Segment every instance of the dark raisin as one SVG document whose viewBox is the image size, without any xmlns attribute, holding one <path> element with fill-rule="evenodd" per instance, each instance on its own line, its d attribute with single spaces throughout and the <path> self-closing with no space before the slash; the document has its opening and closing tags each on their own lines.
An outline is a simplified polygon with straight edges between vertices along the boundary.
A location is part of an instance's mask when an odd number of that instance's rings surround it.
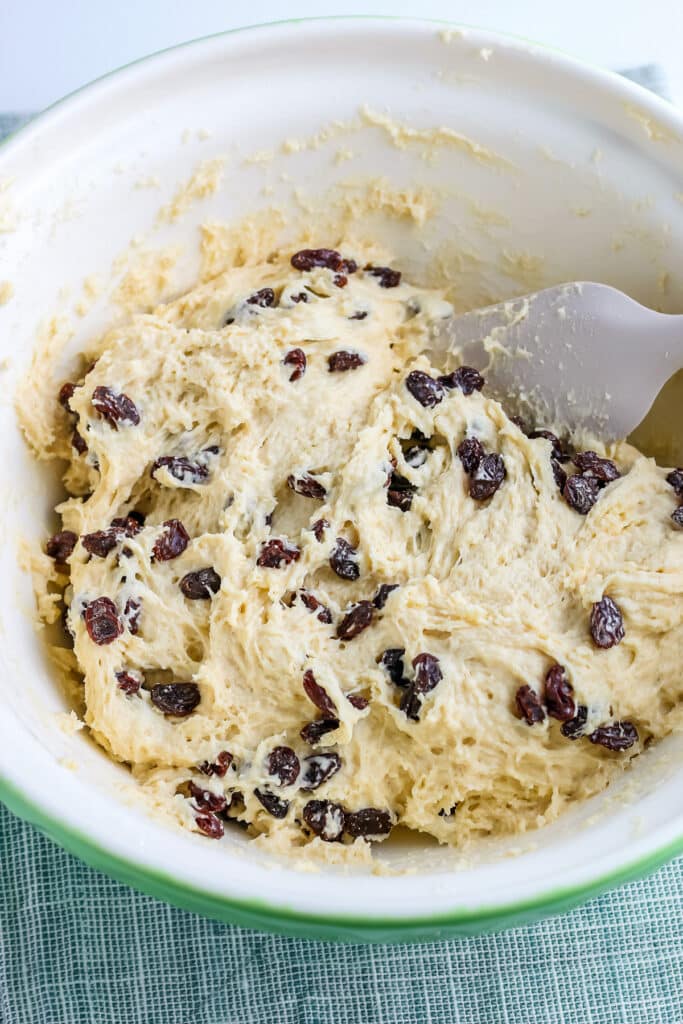
<svg viewBox="0 0 683 1024">
<path fill-rule="evenodd" d="M 379 610 L 383 609 L 385 606 L 390 594 L 399 588 L 399 584 L 381 584 L 374 597 L 372 602 L 375 608 Z"/>
<path fill-rule="evenodd" d="M 326 497 L 326 490 L 324 486 L 307 472 L 299 476 L 289 475 L 287 479 L 287 486 L 296 493 L 313 499 L 322 500 Z"/>
<path fill-rule="evenodd" d="M 505 464 L 502 456 L 497 453 L 490 453 L 483 457 L 471 476 L 469 488 L 469 493 L 472 498 L 478 501 L 483 501 L 491 498 L 502 484 L 506 476 Z"/>
<path fill-rule="evenodd" d="M 160 456 L 153 463 L 149 474 L 155 479 L 157 471 L 164 467 L 172 477 L 184 486 L 206 482 L 210 472 L 206 466 L 182 456 Z"/>
<path fill-rule="evenodd" d="M 424 652 L 419 654 L 413 659 L 412 664 L 415 671 L 415 677 L 414 688 L 416 693 L 423 694 L 427 693 L 433 690 L 442 679 L 443 677 L 438 658 L 428 652 Z"/>
<path fill-rule="evenodd" d="M 215 839 L 219 839 L 223 837 L 224 833 L 224 823 L 214 814 L 211 812 L 195 816 L 195 824 L 200 831 L 210 838 Z"/>
<path fill-rule="evenodd" d="M 268 287 L 265 287 L 252 294 L 245 302 L 250 305 L 255 305 L 261 308 L 267 308 L 275 305 L 275 294 L 272 288 Z"/>
<path fill-rule="evenodd" d="M 371 838 L 388 835 L 392 827 L 392 819 L 389 812 L 370 807 L 351 813 L 347 812 L 344 831 L 354 838 L 362 837 Z"/>
<path fill-rule="evenodd" d="M 417 491 L 417 487 L 409 482 L 406 478 L 395 472 L 392 472 L 389 482 L 389 488 L 387 494 L 387 505 L 398 508 L 402 511 L 408 511 L 411 506 L 414 493 Z"/>
<path fill-rule="evenodd" d="M 139 622 L 141 611 L 141 602 L 130 597 L 126 602 L 124 609 L 123 617 L 126 622 L 129 632 L 133 635 L 137 635 L 139 631 Z"/>
<path fill-rule="evenodd" d="M 484 456 L 484 448 L 478 438 L 474 437 L 466 437 L 458 446 L 457 453 L 464 470 L 468 475 L 472 475 L 477 469 Z"/>
<path fill-rule="evenodd" d="M 300 731 L 300 735 L 303 740 L 311 745 L 315 745 L 322 737 L 328 733 L 336 730 L 339 726 L 339 720 L 336 718 L 320 719 L 306 724 Z"/>
<path fill-rule="evenodd" d="M 573 461 L 583 476 L 596 479 L 602 484 L 606 484 L 618 478 L 620 474 L 614 462 L 611 460 L 599 457 L 595 452 L 591 450 L 575 454 Z"/>
<path fill-rule="evenodd" d="M 439 816 L 443 818 L 449 818 L 453 817 L 456 813 L 458 806 L 457 802 L 446 808 L 441 808 L 438 813 Z"/>
<path fill-rule="evenodd" d="M 211 567 L 206 567 L 196 571 L 188 573 L 180 580 L 180 588 L 184 596 L 191 600 L 208 600 L 220 590 L 221 584 L 221 576 Z"/>
<path fill-rule="evenodd" d="M 462 366 L 451 373 L 438 378 L 439 382 L 445 388 L 449 390 L 456 388 L 460 389 L 464 395 L 469 396 L 475 391 L 481 391 L 485 383 L 484 377 L 474 368 L 467 366 Z"/>
<path fill-rule="evenodd" d="M 194 799 L 197 807 L 200 810 L 215 812 L 220 812 L 226 809 L 227 805 L 226 797 L 222 794 L 217 794 L 209 790 L 202 788 L 192 781 L 189 781 L 188 786 L 191 795 Z"/>
<path fill-rule="evenodd" d="M 152 703 L 166 715 L 176 717 L 186 717 L 194 711 L 200 702 L 201 694 L 198 685 L 193 682 L 177 682 L 179 683 L 159 684 L 151 687 L 150 694 Z"/>
<path fill-rule="evenodd" d="M 670 485 L 678 496 L 683 498 L 683 468 L 679 467 L 674 469 L 667 474 L 666 480 Z"/>
<path fill-rule="evenodd" d="M 233 755 L 227 751 L 221 751 L 217 756 L 215 762 L 204 761 L 197 766 L 199 771 L 208 776 L 215 775 L 219 777 L 224 777 L 233 761 Z"/>
<path fill-rule="evenodd" d="M 355 369 L 365 364 L 366 357 L 356 352 L 342 350 L 338 350 L 328 357 L 328 366 L 329 372 L 343 372 Z"/>
<path fill-rule="evenodd" d="M 323 542 L 325 530 L 329 528 L 330 524 L 328 520 L 322 518 L 313 523 L 311 528 L 318 542 Z"/>
<path fill-rule="evenodd" d="M 636 728 L 630 721 L 618 721 L 606 725 L 600 726 L 590 734 L 589 738 L 592 743 L 600 745 L 612 751 L 622 751 L 628 749 L 638 741 L 638 733 Z"/>
<path fill-rule="evenodd" d="M 537 439 L 542 438 L 551 442 L 551 458 L 559 462 L 567 461 L 569 457 L 564 450 L 559 439 L 555 434 L 548 430 L 542 429 L 535 429 L 529 432 L 527 436 L 531 439 Z"/>
<path fill-rule="evenodd" d="M 309 669 L 304 673 L 303 680 L 303 687 L 306 694 L 313 704 L 325 715 L 330 719 L 334 718 L 337 713 L 337 708 L 335 704 L 329 696 L 327 692 L 316 680 L 313 672 Z"/>
<path fill-rule="evenodd" d="M 348 277 L 344 274 L 335 274 L 333 281 L 335 285 L 340 288 L 346 287 L 348 283 Z"/>
<path fill-rule="evenodd" d="M 122 537 L 121 531 L 114 527 L 84 535 L 81 539 L 83 546 L 89 554 L 104 558 L 110 552 L 117 547 Z"/>
<path fill-rule="evenodd" d="M 345 822 L 345 811 L 341 805 L 328 801 L 312 800 L 305 805 L 303 811 L 304 820 L 313 833 L 325 842 L 333 842 L 339 840 L 344 832 Z"/>
<path fill-rule="evenodd" d="M 336 635 L 340 640 L 349 641 L 355 638 L 363 631 L 370 626 L 373 618 L 374 610 L 372 602 L 363 600 L 351 606 L 337 627 Z"/>
<path fill-rule="evenodd" d="M 266 762 L 267 774 L 276 778 L 281 786 L 293 785 L 299 775 L 300 763 L 296 753 L 289 746 L 276 746 L 269 754 Z"/>
<path fill-rule="evenodd" d="M 422 705 L 422 701 L 415 688 L 415 684 L 406 680 L 407 685 L 401 697 L 399 705 L 400 710 L 404 712 L 409 720 L 419 721 L 419 715 Z"/>
<path fill-rule="evenodd" d="M 675 526 L 679 528 L 683 529 L 683 505 L 676 508 L 671 514 L 671 518 Z"/>
<path fill-rule="evenodd" d="M 58 397 L 59 402 L 67 412 L 72 412 L 71 408 L 69 403 L 74 394 L 77 386 L 71 382 L 65 382 L 59 390 Z"/>
<path fill-rule="evenodd" d="M 289 808 L 289 802 L 280 798 L 271 792 L 255 789 L 254 794 L 262 805 L 270 815 L 278 819 L 285 819 Z"/>
<path fill-rule="evenodd" d="M 337 753 L 331 752 L 309 756 L 303 760 L 302 766 L 301 789 L 308 791 L 316 789 L 336 774 L 342 768 L 342 762 L 340 757 Z"/>
<path fill-rule="evenodd" d="M 301 292 L 296 294 L 291 295 L 291 301 L 296 304 L 301 303 L 305 304 L 309 302 L 309 295 L 305 292 Z"/>
<path fill-rule="evenodd" d="M 551 457 L 551 466 L 555 482 L 559 490 L 563 492 L 566 482 L 567 484 L 567 474 L 560 463 L 555 459 Z"/>
<path fill-rule="evenodd" d="M 414 370 L 410 372 L 406 380 L 406 386 L 411 395 L 424 407 L 434 407 L 442 401 L 444 396 L 444 391 L 440 382 L 423 371 Z"/>
<path fill-rule="evenodd" d="M 80 434 L 77 429 L 74 429 L 71 438 L 71 444 L 75 451 L 80 455 L 82 455 L 88 451 L 87 444 Z"/>
<path fill-rule="evenodd" d="M 360 694 L 347 694 L 346 696 L 348 701 L 355 709 L 360 711 L 364 710 L 368 707 L 370 702 L 368 698 Z"/>
<path fill-rule="evenodd" d="M 368 315 L 368 311 L 358 311 L 347 318 L 350 320 L 355 320 L 360 321 L 365 319 Z"/>
<path fill-rule="evenodd" d="M 598 480 L 593 477 L 587 477 L 577 474 L 567 478 L 562 492 L 567 504 L 581 515 L 587 515 L 599 497 L 600 485 Z"/>
<path fill-rule="evenodd" d="M 571 740 L 576 740 L 584 735 L 588 714 L 588 708 L 584 705 L 578 705 L 575 716 L 561 726 L 561 731 L 562 735 Z"/>
<path fill-rule="evenodd" d="M 359 578 L 360 574 L 360 567 L 357 560 L 357 550 L 344 538 L 338 537 L 329 559 L 330 565 L 334 572 L 341 578 L 347 580 L 355 580 Z"/>
<path fill-rule="evenodd" d="M 289 378 L 290 382 L 294 382 L 302 377 L 306 371 L 307 361 L 306 356 L 303 350 L 299 348 L 295 348 L 288 351 L 283 359 L 283 363 L 294 368 Z"/>
<path fill-rule="evenodd" d="M 332 614 L 329 608 L 320 601 L 311 592 L 304 590 L 299 590 L 299 597 L 304 606 L 311 612 L 317 612 L 316 616 L 319 621 L 326 624 L 332 623 Z"/>
<path fill-rule="evenodd" d="M 77 534 L 72 531 L 66 530 L 58 533 L 49 538 L 46 544 L 46 552 L 49 557 L 53 558 L 58 565 L 65 565 L 68 559 L 72 553 L 78 540 Z"/>
<path fill-rule="evenodd" d="M 123 670 L 116 673 L 117 684 L 118 688 L 128 695 L 133 695 L 138 693 L 142 684 L 142 680 L 127 671 Z"/>
<path fill-rule="evenodd" d="M 624 637 L 625 633 L 622 614 L 618 606 L 610 597 L 605 595 L 600 601 L 593 604 L 590 619 L 590 631 L 594 642 L 599 648 L 607 649 L 617 645 Z"/>
<path fill-rule="evenodd" d="M 155 561 L 164 561 L 174 559 L 183 553 L 189 544 L 190 538 L 182 523 L 177 519 L 169 519 L 162 524 L 162 532 L 154 544 L 152 550 L 152 556 Z"/>
<path fill-rule="evenodd" d="M 520 714 L 526 721 L 529 726 L 544 720 L 545 714 L 538 694 L 528 685 L 524 685 L 518 688 L 515 699 L 517 707 Z"/>
<path fill-rule="evenodd" d="M 140 418 L 136 405 L 125 393 L 116 393 L 108 386 L 97 386 L 93 392 L 92 403 L 97 412 L 117 431 L 119 423 L 133 425 L 139 424 Z"/>
<path fill-rule="evenodd" d="M 144 517 L 140 518 L 141 514 L 133 510 L 126 516 L 114 518 L 111 523 L 111 528 L 121 531 L 126 537 L 131 538 L 137 535 L 142 529 L 144 522 Z"/>
<path fill-rule="evenodd" d="M 576 711 L 576 706 L 573 696 L 573 688 L 568 679 L 565 668 L 556 662 L 548 671 L 545 678 L 544 699 L 549 716 L 561 722 L 567 722 L 575 717 Z"/>
<path fill-rule="evenodd" d="M 365 272 L 372 276 L 377 278 L 380 287 L 387 288 L 393 288 L 400 285 L 401 277 L 401 272 L 388 267 L 379 267 L 370 265 L 366 265 Z"/>
<path fill-rule="evenodd" d="M 263 543 L 257 561 L 257 565 L 261 567 L 278 568 L 284 565 L 286 566 L 299 559 L 301 553 L 299 548 L 285 539 L 279 538 L 274 538 Z"/>
<path fill-rule="evenodd" d="M 92 641 L 98 645 L 106 645 L 111 643 L 123 633 L 123 625 L 119 619 L 116 605 L 109 597 L 99 597 L 89 603 L 85 609 L 84 618 L 87 631 Z"/>
<path fill-rule="evenodd" d="M 291 265 L 296 269 L 302 271 L 309 271 L 317 267 L 323 267 L 337 271 L 344 270 L 352 273 L 347 263 L 336 250 L 321 248 L 319 249 L 304 249 L 297 252 L 291 257 Z M 355 270 L 355 265 L 352 260 L 348 262 L 353 265 Z"/>
<path fill-rule="evenodd" d="M 388 674 L 392 682 L 398 686 L 407 686 L 409 682 L 404 676 L 404 668 L 403 657 L 405 653 L 405 648 L 391 648 L 385 650 L 377 659 Z"/>
</svg>

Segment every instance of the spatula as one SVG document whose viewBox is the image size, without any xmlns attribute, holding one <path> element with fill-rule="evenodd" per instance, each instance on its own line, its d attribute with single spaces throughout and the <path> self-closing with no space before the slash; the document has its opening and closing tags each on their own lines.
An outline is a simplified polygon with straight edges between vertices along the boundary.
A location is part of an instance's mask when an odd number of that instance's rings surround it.
<svg viewBox="0 0 683 1024">
<path fill-rule="evenodd" d="M 573 282 L 444 320 L 435 330 L 430 354 L 437 364 L 456 351 L 459 361 L 485 372 L 488 390 L 504 399 L 516 399 L 521 410 L 532 410 L 535 422 L 597 437 L 606 442 L 623 439 L 643 420 L 665 382 L 683 366 L 683 315 L 661 314 L 643 306 L 616 289 L 602 284 Z"/>
</svg>

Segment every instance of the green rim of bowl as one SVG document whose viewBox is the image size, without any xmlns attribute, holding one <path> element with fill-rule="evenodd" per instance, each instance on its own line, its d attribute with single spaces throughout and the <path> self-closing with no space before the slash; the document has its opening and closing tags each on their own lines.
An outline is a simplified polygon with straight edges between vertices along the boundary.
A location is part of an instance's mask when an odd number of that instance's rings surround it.
<svg viewBox="0 0 683 1024">
<path fill-rule="evenodd" d="M 611 888 L 643 878 L 683 852 L 683 835 L 646 856 L 581 885 L 557 888 L 533 899 L 424 917 L 399 918 L 363 917 L 305 913 L 255 900 L 239 900 L 198 889 L 166 873 L 148 868 L 108 851 L 78 829 L 69 827 L 25 796 L 19 788 L 0 775 L 0 799 L 11 812 L 32 825 L 89 866 L 141 892 L 191 912 L 242 927 L 294 936 L 348 942 L 395 942 L 427 941 L 475 935 L 530 923 L 544 917 L 565 912 Z M 98 78 L 63 97 L 1 140 L 0 148 L 38 126 L 46 116 L 90 88 L 137 65 L 165 54 L 231 35 L 294 24 L 368 20 L 440 25 L 450 28 L 485 32 L 554 52 L 602 79 L 626 81 L 616 73 L 590 64 L 560 50 L 523 37 L 447 20 L 390 16 L 352 15 L 314 18 L 288 19 L 214 33 L 146 55 Z M 670 105 L 632 82 L 628 88 L 647 96 L 649 102 L 664 109 Z"/>
</svg>

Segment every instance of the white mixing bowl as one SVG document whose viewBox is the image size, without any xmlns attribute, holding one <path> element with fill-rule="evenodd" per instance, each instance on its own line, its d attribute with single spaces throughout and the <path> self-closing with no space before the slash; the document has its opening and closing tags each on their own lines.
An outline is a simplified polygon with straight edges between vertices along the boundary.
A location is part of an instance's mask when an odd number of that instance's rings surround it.
<svg viewBox="0 0 683 1024">
<path fill-rule="evenodd" d="M 51 512 L 59 487 L 32 461 L 17 428 L 11 397 L 30 360 L 40 323 L 57 309 L 74 309 L 86 274 L 110 278 L 112 261 L 137 234 L 153 245 L 184 244 L 174 287 L 188 285 L 196 270 L 197 226 L 208 220 L 228 221 L 273 202 L 292 207 L 294 186 L 318 194 L 331 183 L 383 176 L 395 187 L 427 186 L 438 199 L 438 211 L 421 226 L 409 218 L 373 225 L 396 250 L 395 266 L 418 276 L 439 245 L 452 268 L 465 303 L 522 292 L 536 285 L 577 278 L 607 281 L 664 310 L 683 311 L 683 117 L 674 108 L 613 74 L 591 69 L 557 52 L 477 30 L 404 20 L 338 19 L 280 24 L 213 37 L 162 53 L 107 77 L 52 108 L 0 148 L 0 280 L 12 281 L 15 296 L 0 309 L 3 380 L 2 465 L 0 796 L 9 806 L 89 863 L 134 886 L 192 910 L 249 926 L 327 938 L 399 940 L 433 938 L 492 929 L 570 907 L 606 887 L 648 872 L 683 848 L 683 743 L 675 736 L 643 755 L 619 786 L 520 842 L 485 845 L 465 864 L 433 845 L 383 845 L 376 860 L 389 869 L 410 866 L 411 875 L 298 871 L 250 845 L 241 833 L 213 843 L 153 821 L 131 795 L 130 777 L 79 732 L 63 728 L 65 704 L 35 631 L 31 582 L 16 557 L 20 538 L 38 545 L 55 525 Z M 178 222 L 155 227 L 156 212 L 203 159 L 228 155 L 223 187 L 192 205 Z M 392 140 L 389 130 L 358 118 L 364 104 L 414 129 L 447 128 L 497 152 L 510 166 L 481 160 L 447 132 L 432 146 L 419 133 Z M 70 352 L 81 347 L 110 317 L 105 298 L 74 320 Z M 310 140 L 307 146 L 281 146 L 289 138 Z M 243 159 L 267 151 L 273 159 Z"/>
</svg>

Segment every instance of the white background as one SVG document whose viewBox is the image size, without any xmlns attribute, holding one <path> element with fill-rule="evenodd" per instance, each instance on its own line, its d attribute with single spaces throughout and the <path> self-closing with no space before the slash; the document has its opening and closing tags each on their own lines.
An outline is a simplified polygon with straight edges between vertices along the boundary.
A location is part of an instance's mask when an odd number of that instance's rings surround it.
<svg viewBox="0 0 683 1024">
<path fill-rule="evenodd" d="M 666 69 L 672 98 L 683 104 L 683 0 L 445 0 L 252 0 L 248 3 L 233 0 L 39 0 L 0 0 L 0 111 L 35 111 L 96 77 L 145 54 L 192 38 L 243 25 L 300 16 L 344 14 L 390 14 L 440 18 L 514 33 L 558 47 L 597 64 L 617 69 L 657 61 Z"/>
</svg>

